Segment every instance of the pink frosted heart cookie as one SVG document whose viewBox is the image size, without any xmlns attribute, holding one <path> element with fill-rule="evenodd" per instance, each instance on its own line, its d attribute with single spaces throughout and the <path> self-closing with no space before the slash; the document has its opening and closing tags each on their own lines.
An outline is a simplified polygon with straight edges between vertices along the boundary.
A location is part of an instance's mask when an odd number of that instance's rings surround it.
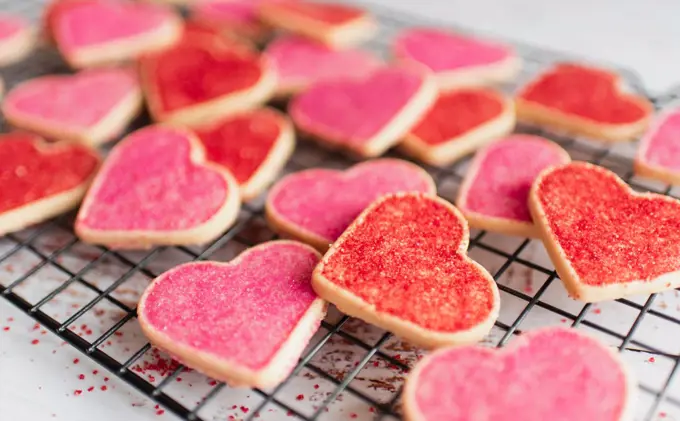
<svg viewBox="0 0 680 421">
<path fill-rule="evenodd" d="M 51 35 L 65 59 L 73 68 L 81 68 L 105 65 L 132 60 L 144 53 L 163 49 L 175 42 L 181 36 L 181 19 L 169 9 L 163 6 L 125 1 L 95 0 L 63 0 L 53 4 L 48 10 L 47 20 Z"/>
<path fill-rule="evenodd" d="M 327 80 L 357 77 L 362 77 L 372 72 L 380 65 L 380 61 L 374 56 L 366 51 L 356 50 L 335 50 L 317 42 L 298 37 L 284 37 L 272 42 L 265 51 L 276 69 L 278 77 L 278 95 L 286 96 L 300 92 L 317 82 Z"/>
<path fill-rule="evenodd" d="M 472 86 L 511 81 L 520 70 L 521 62 L 510 47 L 451 32 L 429 28 L 413 28 L 401 33 L 396 39 L 393 46 L 393 53 L 398 60 L 408 62 L 415 62 L 427 66 L 436 74 L 440 87 L 444 89 L 448 89 L 466 86 Z"/>
<path fill-rule="evenodd" d="M 399 141 L 425 113 L 436 98 L 436 86 L 430 74 L 417 67 L 393 66 L 379 68 L 366 77 L 359 79 L 347 79 L 319 82 L 295 98 L 289 106 L 289 112 L 296 126 L 304 133 L 323 144 L 344 149 L 364 157 L 377 157 Z"/>
<path fill-rule="evenodd" d="M 433 180 L 427 172 L 411 163 L 395 159 L 379 159 L 358 164 L 346 171 L 323 169 L 312 169 L 291 174 L 277 183 L 269 193 L 266 204 L 266 214 L 268 222 L 276 231 L 312 245 L 320 250 L 325 251 L 366 207 L 376 199 L 386 194 L 402 191 L 412 191 L 435 194 L 436 188 Z"/>
<path fill-rule="evenodd" d="M 77 235 L 85 242 L 121 248 L 144 248 L 156 245 L 171 245 L 205 243 L 217 237 L 235 221 L 240 203 L 238 185 L 231 174 L 219 167 L 205 163 L 205 153 L 199 141 L 191 134 L 183 130 L 162 126 L 150 126 L 132 133 L 114 147 L 102 167 L 87 195 L 77 217 L 75 228 Z"/>
<path fill-rule="evenodd" d="M 25 57 L 32 49 L 35 43 L 35 37 L 33 31 L 28 23 L 23 18 L 8 14 L 2 13 L 0 16 L 0 66 L 8 65 L 19 61 Z"/>
<path fill-rule="evenodd" d="M 408 376 L 404 390 L 403 402 L 405 421 L 517 421 L 572 421 L 576 420 L 629 421 L 633 419 L 636 384 L 621 359 L 615 352 L 591 337 L 572 329 L 548 328 L 520 335 L 506 348 L 498 350 L 475 346 L 443 349 L 426 356 Z"/>
<path fill-rule="evenodd" d="M 271 241 L 248 250 L 230 263 L 194 262 L 181 265 L 156 278 L 145 291 L 138 305 L 138 316 L 142 329 L 152 343 L 178 357 L 184 364 L 216 379 L 227 382 L 232 385 L 264 388 L 276 386 L 288 376 L 325 316 L 327 304 L 316 295 L 311 286 L 311 274 L 321 256 L 311 247 L 293 241 Z"/>
<path fill-rule="evenodd" d="M 9 123 L 17 127 L 38 133 L 48 138 L 70 140 L 95 145 L 111 140 L 120 134 L 140 111 L 142 103 L 141 89 L 135 72 L 131 69 L 111 69 L 84 70 L 74 75 L 49 75 L 30 80 L 19 85 L 9 92 L 2 105 L 3 112 Z"/>
<path fill-rule="evenodd" d="M 648 133 L 642 138 L 635 162 L 635 170 L 636 174 L 672 184 L 680 184 L 680 109 L 675 109 L 663 114 Z"/>
<path fill-rule="evenodd" d="M 539 234 L 532 221 L 528 206 L 529 192 L 533 182 L 543 169 L 569 162 L 570 158 L 567 152 L 558 145 L 542 137 L 527 135 L 512 135 L 479 151 L 475 157 L 460 188 L 456 204 L 472 227 L 512 235 L 536 238 Z"/>
</svg>

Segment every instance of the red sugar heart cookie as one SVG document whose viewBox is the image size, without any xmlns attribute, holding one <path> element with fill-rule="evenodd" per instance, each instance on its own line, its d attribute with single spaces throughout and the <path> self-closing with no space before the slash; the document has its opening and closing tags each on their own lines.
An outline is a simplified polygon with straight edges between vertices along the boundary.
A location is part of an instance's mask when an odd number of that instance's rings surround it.
<svg viewBox="0 0 680 421">
<path fill-rule="evenodd" d="M 400 146 L 404 152 L 428 164 L 441 166 L 450 164 L 493 140 L 512 132 L 515 124 L 514 108 L 512 102 L 499 93 L 488 89 L 464 89 L 441 93 L 436 101 L 418 124 L 413 127 Z"/>
<path fill-rule="evenodd" d="M 279 2 L 268 2 L 260 5 L 259 10 L 260 19 L 275 28 L 283 30 L 316 40 L 334 47 L 347 47 L 355 45 L 370 38 L 375 34 L 377 27 L 372 18 L 362 9 L 344 4 L 334 3 L 324 3 L 305 1 L 283 1 Z"/>
<path fill-rule="evenodd" d="M 363 212 L 331 247 L 314 271 L 313 286 L 318 295 L 334 304 L 343 312 L 390 331 L 418 346 L 430 348 L 476 342 L 489 332 L 499 312 L 499 295 L 495 282 L 485 269 L 465 255 L 469 240 L 468 226 L 464 218 L 454 206 L 440 198 L 419 193 L 398 193 L 380 198 Z"/>
<path fill-rule="evenodd" d="M 630 421 L 633 417 L 636 384 L 618 355 L 595 339 L 573 329 L 547 328 L 524 334 L 513 340 L 508 347 L 500 350 L 471 346 L 438 350 L 421 360 L 407 378 L 403 397 L 405 421 L 518 421 L 573 421 L 577 420 L 608 421 Z"/>
<path fill-rule="evenodd" d="M 135 59 L 144 53 L 163 49 L 175 42 L 181 36 L 181 19 L 169 9 L 161 6 L 127 1 L 95 0 L 63 0 L 52 3 L 47 12 L 47 25 L 51 35 L 68 64 L 75 68 L 93 67 Z"/>
<path fill-rule="evenodd" d="M 652 129 L 642 138 L 635 162 L 635 172 L 639 175 L 663 181 L 667 183 L 680 185 L 680 109 L 674 109 L 667 112 L 660 116 Z"/>
<path fill-rule="evenodd" d="M 680 286 L 680 201 L 667 196 L 635 192 L 613 173 L 601 167 L 581 162 L 570 164 L 546 170 L 536 180 L 531 190 L 529 204 L 533 219 L 539 228 L 545 245 L 556 269 L 571 296 L 587 302 L 619 298 L 627 295 L 658 292 Z"/>
<path fill-rule="evenodd" d="M 2 110 L 9 123 L 17 127 L 38 133 L 48 138 L 69 140 L 92 145 L 96 145 L 113 139 L 118 136 L 139 113 L 142 105 L 142 96 L 138 78 L 133 70 L 111 68 L 86 70 L 73 75 L 48 75 L 24 82 L 13 89 L 2 104 Z"/>
<path fill-rule="evenodd" d="M 80 202 L 98 167 L 100 159 L 96 152 L 85 146 L 67 143 L 47 144 L 38 137 L 27 133 L 15 132 L 0 135 L 0 221 L 0 235 L 19 230 L 36 223 L 41 222 L 74 208 Z"/>
<path fill-rule="evenodd" d="M 345 171 L 322 169 L 312 169 L 294 173 L 284 178 L 274 186 L 267 197 L 266 208 L 267 220 L 274 230 L 300 240 L 324 251 L 333 243 L 360 213 L 376 199 L 386 194 L 404 191 L 412 191 L 436 194 L 436 186 L 431 176 L 421 168 L 406 161 L 394 159 L 379 159 L 358 164 Z"/>
<path fill-rule="evenodd" d="M 0 66 L 5 66 L 19 61 L 25 57 L 33 48 L 35 41 L 35 37 L 33 31 L 28 23 L 21 17 L 3 13 L 0 13 Z"/>
<path fill-rule="evenodd" d="M 174 268 L 155 279 L 145 292 L 138 305 L 138 315 L 141 327 L 152 343 L 177 357 L 185 364 L 216 379 L 225 381 L 232 385 L 264 388 L 276 386 L 288 376 L 326 314 L 326 303 L 314 293 L 310 283 L 312 271 L 321 256 L 313 249 L 303 244 L 290 241 L 271 241 L 247 250 L 231 262 L 192 262 Z"/>
<path fill-rule="evenodd" d="M 76 233 L 85 242 L 120 248 L 144 248 L 156 245 L 171 245 L 205 243 L 217 237 L 235 221 L 240 203 L 238 186 L 230 173 L 216 165 L 205 163 L 205 153 L 200 143 L 192 134 L 180 129 L 161 126 L 150 126 L 132 133 L 114 147 L 92 185 L 79 212 L 75 226 Z"/>
<path fill-rule="evenodd" d="M 529 192 L 533 182 L 543 169 L 570 162 L 569 154 L 557 144 L 538 136 L 524 135 L 512 135 L 484 148 L 478 152 L 466 174 L 460 189 L 456 204 L 468 221 L 471 227 L 512 235 L 527 237 L 538 237 L 539 233 L 532 220 L 528 206 Z"/>
<path fill-rule="evenodd" d="M 225 168 L 233 174 L 240 186 L 242 200 L 249 200 L 260 194 L 273 180 L 284 166 L 292 153 L 295 144 L 293 127 L 284 115 L 272 109 L 261 109 L 255 111 L 227 118 L 205 127 L 196 128 L 195 132 L 205 147 L 207 159 Z"/>
<path fill-rule="evenodd" d="M 644 131 L 648 124 L 653 108 L 650 102 L 642 97 L 626 93 L 621 90 L 619 76 L 609 71 L 575 64 L 560 64 L 547 71 L 523 88 L 516 99 L 517 115 L 519 120 L 538 125 L 596 138 L 605 141 L 620 141 L 629 140 Z"/>
<path fill-rule="evenodd" d="M 417 67 L 394 66 L 380 68 L 364 78 L 335 80 L 320 82 L 293 99 L 289 107 L 289 112 L 296 126 L 304 133 L 323 144 L 344 149 L 364 157 L 372 157 L 379 156 L 399 141 L 423 115 L 436 98 L 436 87 L 430 74 Z"/>
</svg>

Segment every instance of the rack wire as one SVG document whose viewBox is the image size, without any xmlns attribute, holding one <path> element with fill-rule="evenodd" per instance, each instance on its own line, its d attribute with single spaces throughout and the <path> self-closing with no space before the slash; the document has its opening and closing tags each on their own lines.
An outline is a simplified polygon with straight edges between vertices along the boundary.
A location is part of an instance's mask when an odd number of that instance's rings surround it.
<svg viewBox="0 0 680 421">
<path fill-rule="evenodd" d="M 123 359 L 109 343 L 136 320 L 135 301 L 123 299 L 121 291 L 140 277 L 147 283 L 164 270 L 154 266 L 158 256 L 169 253 L 180 257 L 169 264 L 191 260 L 226 259 L 239 250 L 276 237 L 264 224 L 262 197 L 243 206 L 237 223 L 212 243 L 202 247 L 160 247 L 141 253 L 129 253 L 83 245 L 72 233 L 73 212 L 36 227 L 0 238 L 0 266 L 29 253 L 33 263 L 15 272 L 13 278 L 0 280 L 0 295 L 68 343 L 152 400 L 186 420 L 208 419 L 202 411 L 213 402 L 237 391 L 212 380 L 200 400 L 189 404 L 172 393 L 186 368 L 176 363 L 168 367 L 159 382 L 142 375 L 135 367 L 153 350 L 149 343 L 129 351 Z M 509 239 L 482 231 L 473 231 L 469 253 L 491 271 L 503 296 L 501 316 L 485 344 L 502 347 L 515 335 L 536 325 L 563 323 L 595 333 L 627 355 L 650 355 L 666 361 L 659 385 L 649 385 L 642 369 L 640 392 L 646 405 L 638 412 L 638 419 L 650 421 L 669 413 L 680 413 L 680 320 L 678 312 L 666 311 L 657 305 L 661 299 L 677 297 L 677 291 L 615 301 L 610 304 L 627 317 L 614 326 L 598 320 L 598 306 L 567 300 L 552 265 L 541 253 L 542 246 L 537 241 L 528 239 Z M 389 334 L 333 311 L 310 344 L 289 378 L 273 390 L 254 389 L 251 393 L 259 399 L 257 405 L 240 414 L 246 420 L 256 419 L 272 408 L 303 420 L 325 419 L 330 407 L 346 394 L 367 405 L 374 420 L 400 419 L 399 403 L 403 376 L 418 358 L 420 351 L 411 349 L 405 344 L 395 349 L 396 339 Z M 679 197 L 680 191 L 669 186 L 639 180 L 633 175 L 631 155 L 635 145 L 609 145 L 526 127 L 518 127 L 517 131 L 542 135 L 559 143 L 576 159 L 597 163 L 618 172 L 633 188 Z M 2 77 L 10 87 L 23 80 L 43 74 L 68 71 L 55 53 L 43 49 L 28 60 L 2 71 Z M 353 164 L 352 160 L 321 149 L 310 143 L 300 142 L 285 172 L 320 166 L 345 168 Z M 511 92 L 545 67 L 560 61 L 583 61 L 578 58 L 513 42 L 526 65 L 516 84 L 505 89 Z M 396 15 L 391 11 L 373 10 L 381 25 L 381 35 L 367 47 L 383 54 L 393 34 L 406 27 L 433 23 Z M 323 380 L 330 386 L 308 412 L 287 398 L 298 379 L 306 376 Z M 92 340 L 72 328 L 104 303 L 118 309 L 120 317 Z M 470 158 L 443 168 L 425 167 L 435 179 L 441 196 L 452 199 Z M 75 286 L 90 292 L 91 298 L 65 317 L 60 319 L 49 312 L 50 303 Z M 376 397 L 373 388 L 363 385 L 373 366 L 386 367 L 402 379 L 385 387 L 390 395 Z M 323 365 L 319 358 L 331 344 L 353 348 L 351 362 L 338 371 L 335 363 Z M 622 74 L 629 88 L 650 98 L 659 109 L 676 97 L 672 92 L 652 99 L 635 73 L 625 69 L 615 69 Z M 42 0 L 21 1 L 0 0 L 0 9 L 37 18 Z M 61 274 L 61 281 L 48 291 L 35 290 L 31 281 L 39 278 L 46 267 Z M 104 265 L 118 269 L 110 283 L 103 285 L 93 280 Z M 666 334 L 644 333 L 650 318 L 666 327 Z M 65 263 L 72 258 L 83 259 L 82 247 L 88 247 L 85 262 L 78 267 Z M 510 278 L 521 270 L 530 284 L 519 285 Z M 56 236 L 59 232 L 57 245 L 47 249 L 44 245 Z M 134 126 L 146 125 L 148 117 L 142 117 Z M 335 419 L 342 419 L 330 410 Z"/>
</svg>

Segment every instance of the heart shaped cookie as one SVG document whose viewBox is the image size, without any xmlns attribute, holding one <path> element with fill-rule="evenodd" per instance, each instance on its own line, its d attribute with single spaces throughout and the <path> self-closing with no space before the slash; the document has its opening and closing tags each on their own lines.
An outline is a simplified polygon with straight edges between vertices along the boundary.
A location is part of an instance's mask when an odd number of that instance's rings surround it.
<svg viewBox="0 0 680 421">
<path fill-rule="evenodd" d="M 75 68 L 81 68 L 105 65 L 137 59 L 141 54 L 166 48 L 177 40 L 181 34 L 181 19 L 170 9 L 157 5 L 123 1 L 97 0 L 62 0 L 49 7 L 47 14 L 48 30 L 68 64 Z"/>
<path fill-rule="evenodd" d="M 267 198 L 266 211 L 267 220 L 275 231 L 312 245 L 323 252 L 329 247 L 364 209 L 376 199 L 386 194 L 404 191 L 411 191 L 436 194 L 436 187 L 434 181 L 429 174 L 417 166 L 405 161 L 394 159 L 379 159 L 358 164 L 345 171 L 325 169 L 310 169 L 289 175 L 277 183 L 271 190 Z"/>
<path fill-rule="evenodd" d="M 313 249 L 303 244 L 290 241 L 272 241 L 247 250 L 231 263 L 207 262 L 188 263 L 170 270 L 154 280 L 143 294 L 138 306 L 138 317 L 143 331 L 153 344 L 179 358 L 184 364 L 216 379 L 225 381 L 232 385 L 264 388 L 276 386 L 288 376 L 325 316 L 327 304 L 314 293 L 310 283 L 312 271 L 321 256 Z"/>
<path fill-rule="evenodd" d="M 680 109 L 673 109 L 660 116 L 648 133 L 642 138 L 635 161 L 635 170 L 636 174 L 672 184 L 680 184 Z"/>
<path fill-rule="evenodd" d="M 224 42 L 197 37 L 192 37 L 162 52 L 145 56 L 140 61 L 140 70 L 150 112 L 154 120 L 186 125 L 199 125 L 212 122 L 223 117 L 252 109 L 267 101 L 274 92 L 276 85 L 275 74 L 266 60 L 251 52 L 236 49 Z"/>
<path fill-rule="evenodd" d="M 455 33 L 431 28 L 412 28 L 401 33 L 395 40 L 393 46 L 393 54 L 400 61 L 421 63 L 426 66 L 436 74 L 441 89 L 449 89 L 467 86 L 474 86 L 511 81 L 515 78 L 521 67 L 521 61 L 510 47 L 497 43 L 486 41 Z"/>
<path fill-rule="evenodd" d="M 636 385 L 619 356 L 595 339 L 572 329 L 548 328 L 520 335 L 506 348 L 500 350 L 474 346 L 438 350 L 421 360 L 407 378 L 403 398 L 405 421 L 462 421 L 481 420 L 508 421 L 572 421 L 577 420 L 632 421 Z"/>
<path fill-rule="evenodd" d="M 581 65 L 565 63 L 555 66 L 541 75 L 522 89 L 516 98 L 517 117 L 521 121 L 545 127 L 591 137 L 605 141 L 621 141 L 630 140 L 644 131 L 648 124 L 653 108 L 650 102 L 642 97 L 624 92 L 621 88 L 619 76 L 609 71 Z"/>
<path fill-rule="evenodd" d="M 394 66 L 380 68 L 364 78 L 354 79 L 332 80 L 318 83 L 293 99 L 289 107 L 289 112 L 296 126 L 304 133 L 323 144 L 344 149 L 364 157 L 373 157 L 378 156 L 400 141 L 403 137 L 424 114 L 436 98 L 436 87 L 430 74 L 417 67 Z"/>
<path fill-rule="evenodd" d="M 258 42 L 262 42 L 268 39 L 272 35 L 272 31 L 270 27 L 260 21 L 257 10 L 260 4 L 264 4 L 270 2 L 283 1 L 281 0 L 200 0 L 191 5 L 191 14 L 194 19 L 219 27 L 236 35 Z"/>
<path fill-rule="evenodd" d="M 335 305 L 343 312 L 390 331 L 418 346 L 429 348 L 477 342 L 488 333 L 497 317 L 499 309 L 499 295 L 495 282 L 485 269 L 465 255 L 469 240 L 468 226 L 464 218 L 454 206 L 439 197 L 418 193 L 396 193 L 377 200 L 362 213 L 332 246 L 315 269 L 312 284 L 318 295 Z"/>
<path fill-rule="evenodd" d="M 512 135 L 479 151 L 470 166 L 460 187 L 456 205 L 468 221 L 471 227 L 511 235 L 527 237 L 538 237 L 539 233 L 532 220 L 528 206 L 529 191 L 535 179 L 544 169 L 570 162 L 569 154 L 558 145 L 542 137 L 527 135 Z"/>
<path fill-rule="evenodd" d="M 337 48 L 343 48 L 356 45 L 372 37 L 377 31 L 377 25 L 367 12 L 359 8 L 339 3 L 322 3 L 302 0 L 294 1 L 268 2 L 261 4 L 258 10 L 260 19 L 274 28 L 297 34 Z"/>
<path fill-rule="evenodd" d="M 635 192 L 613 173 L 601 167 L 581 162 L 574 163 L 546 170 L 537 179 L 532 187 L 529 204 L 533 219 L 539 228 L 545 245 L 556 269 L 571 296 L 582 301 L 591 302 L 619 298 L 627 295 L 658 292 L 680 286 L 680 201 L 667 196 Z"/>
<path fill-rule="evenodd" d="M 0 66 L 5 66 L 19 61 L 25 57 L 32 49 L 35 43 L 35 37 L 33 31 L 28 23 L 21 17 L 3 13 L 0 13 Z"/>
<path fill-rule="evenodd" d="M 0 235 L 19 230 L 36 223 L 44 221 L 76 207 L 82 198 L 95 173 L 101 160 L 96 152 L 82 145 L 66 143 L 48 144 L 36 136 L 26 133 L 15 132 L 0 135 L 0 192 Z"/>
<path fill-rule="evenodd" d="M 265 51 L 277 71 L 278 81 L 277 95 L 282 96 L 287 96 L 304 90 L 314 83 L 327 80 L 359 77 L 365 77 L 380 66 L 380 61 L 369 52 L 358 50 L 336 50 L 317 42 L 298 37 L 291 36 L 278 39 L 271 43 Z"/>
<path fill-rule="evenodd" d="M 73 75 L 49 75 L 30 80 L 19 85 L 9 92 L 1 108 L 8 122 L 14 126 L 37 133 L 48 138 L 70 140 L 86 144 L 97 145 L 116 138 L 139 113 L 142 105 L 142 95 L 137 76 L 132 69 L 123 69 L 112 68 L 86 70 Z"/>
<path fill-rule="evenodd" d="M 274 110 L 266 108 L 226 118 L 208 126 L 196 128 L 195 132 L 205 148 L 208 160 L 223 167 L 233 174 L 240 186 L 242 200 L 249 200 L 257 196 L 270 184 L 287 162 L 294 148 L 295 143 L 293 127 L 284 115 Z"/>
<path fill-rule="evenodd" d="M 470 88 L 440 93 L 436 102 L 406 136 L 400 147 L 405 153 L 431 165 L 440 166 L 447 165 L 512 131 L 515 124 L 514 108 L 512 103 L 501 94 L 492 90 Z"/>
<path fill-rule="evenodd" d="M 76 234 L 85 242 L 120 248 L 147 248 L 154 245 L 173 245 L 205 243 L 217 237 L 235 221 L 240 203 L 238 186 L 230 173 L 219 167 L 205 162 L 205 153 L 199 141 L 191 134 L 181 129 L 159 126 L 150 126 L 132 133 L 114 147 L 92 185 L 79 212 L 75 225 Z"/>
</svg>

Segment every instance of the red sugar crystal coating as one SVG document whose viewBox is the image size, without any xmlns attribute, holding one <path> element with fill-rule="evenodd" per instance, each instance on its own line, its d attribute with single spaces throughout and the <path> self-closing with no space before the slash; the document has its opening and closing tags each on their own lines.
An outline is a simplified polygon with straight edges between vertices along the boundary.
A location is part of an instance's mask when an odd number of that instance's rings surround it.
<svg viewBox="0 0 680 421">
<path fill-rule="evenodd" d="M 442 93 L 433 106 L 410 133 L 425 143 L 431 145 L 436 145 L 448 142 L 457 137 L 461 136 L 499 116 L 503 112 L 504 104 L 502 96 L 492 90 L 484 89 L 467 89 Z"/>
<path fill-rule="evenodd" d="M 318 3 L 302 1 L 284 1 L 282 2 L 270 3 L 265 6 L 270 13 L 280 13 L 288 15 L 295 15 L 327 24 L 332 25 L 341 25 L 349 23 L 353 20 L 363 17 L 366 14 L 360 9 L 341 4 L 331 3 Z"/>
<path fill-rule="evenodd" d="M 546 215 L 550 229 L 583 284 L 601 286 L 636 281 L 649 281 L 666 273 L 680 271 L 680 202 L 663 196 L 633 197 L 628 187 L 620 183 L 614 174 L 602 168 L 579 163 L 574 163 L 556 169 L 543 178 L 537 192 L 540 203 Z"/>
<path fill-rule="evenodd" d="M 254 370 L 262 368 L 270 362 L 317 297 L 311 286 L 311 274 L 320 257 L 311 248 L 292 242 L 271 242 L 247 251 L 233 265 L 213 262 L 184 264 L 162 275 L 157 279 L 146 294 L 141 316 L 145 322 L 177 344 L 187 346 Z M 307 339 L 311 337 L 318 326 L 318 322 Z"/>
<path fill-rule="evenodd" d="M 404 397 L 412 402 L 414 412 L 420 412 L 422 421 L 460 421 L 483 420 L 506 421 L 572 421 L 577 420 L 622 421 L 628 398 L 627 381 L 622 365 L 606 347 L 591 338 L 572 330 L 553 328 L 523 335 L 512 342 L 508 348 L 500 350 L 477 347 L 452 348 L 435 354 L 423 362 L 412 393 Z"/>
<path fill-rule="evenodd" d="M 520 98 L 571 115 L 577 116 L 601 123 L 616 124 L 632 123 L 647 117 L 648 110 L 634 97 L 618 91 L 616 75 L 608 71 L 571 64 L 563 64 L 557 66 L 534 81 L 520 94 Z"/>
<path fill-rule="evenodd" d="M 428 329 L 445 332 L 454 332 L 471 328 L 488 319 L 494 305 L 494 295 L 488 280 L 464 255 L 468 240 L 467 226 L 452 210 L 434 199 L 419 195 L 391 196 L 372 210 L 360 223 L 349 228 L 354 230 L 342 239 L 340 245 L 325 263 L 322 274 L 326 279 L 376 307 L 377 312 L 390 314 Z"/>
<path fill-rule="evenodd" d="M 79 187 L 92 176 L 99 162 L 98 158 L 90 149 L 77 145 L 61 145 L 44 149 L 36 145 L 37 138 L 29 134 L 16 132 L 0 135 L 0 208 L 0 213 L 12 210 L 39 200 Z"/>
<path fill-rule="evenodd" d="M 642 161 L 649 165 L 659 167 L 676 172 L 680 172 L 680 108 L 665 115 L 656 128 L 643 138 L 641 143 L 644 153 Z"/>
</svg>

